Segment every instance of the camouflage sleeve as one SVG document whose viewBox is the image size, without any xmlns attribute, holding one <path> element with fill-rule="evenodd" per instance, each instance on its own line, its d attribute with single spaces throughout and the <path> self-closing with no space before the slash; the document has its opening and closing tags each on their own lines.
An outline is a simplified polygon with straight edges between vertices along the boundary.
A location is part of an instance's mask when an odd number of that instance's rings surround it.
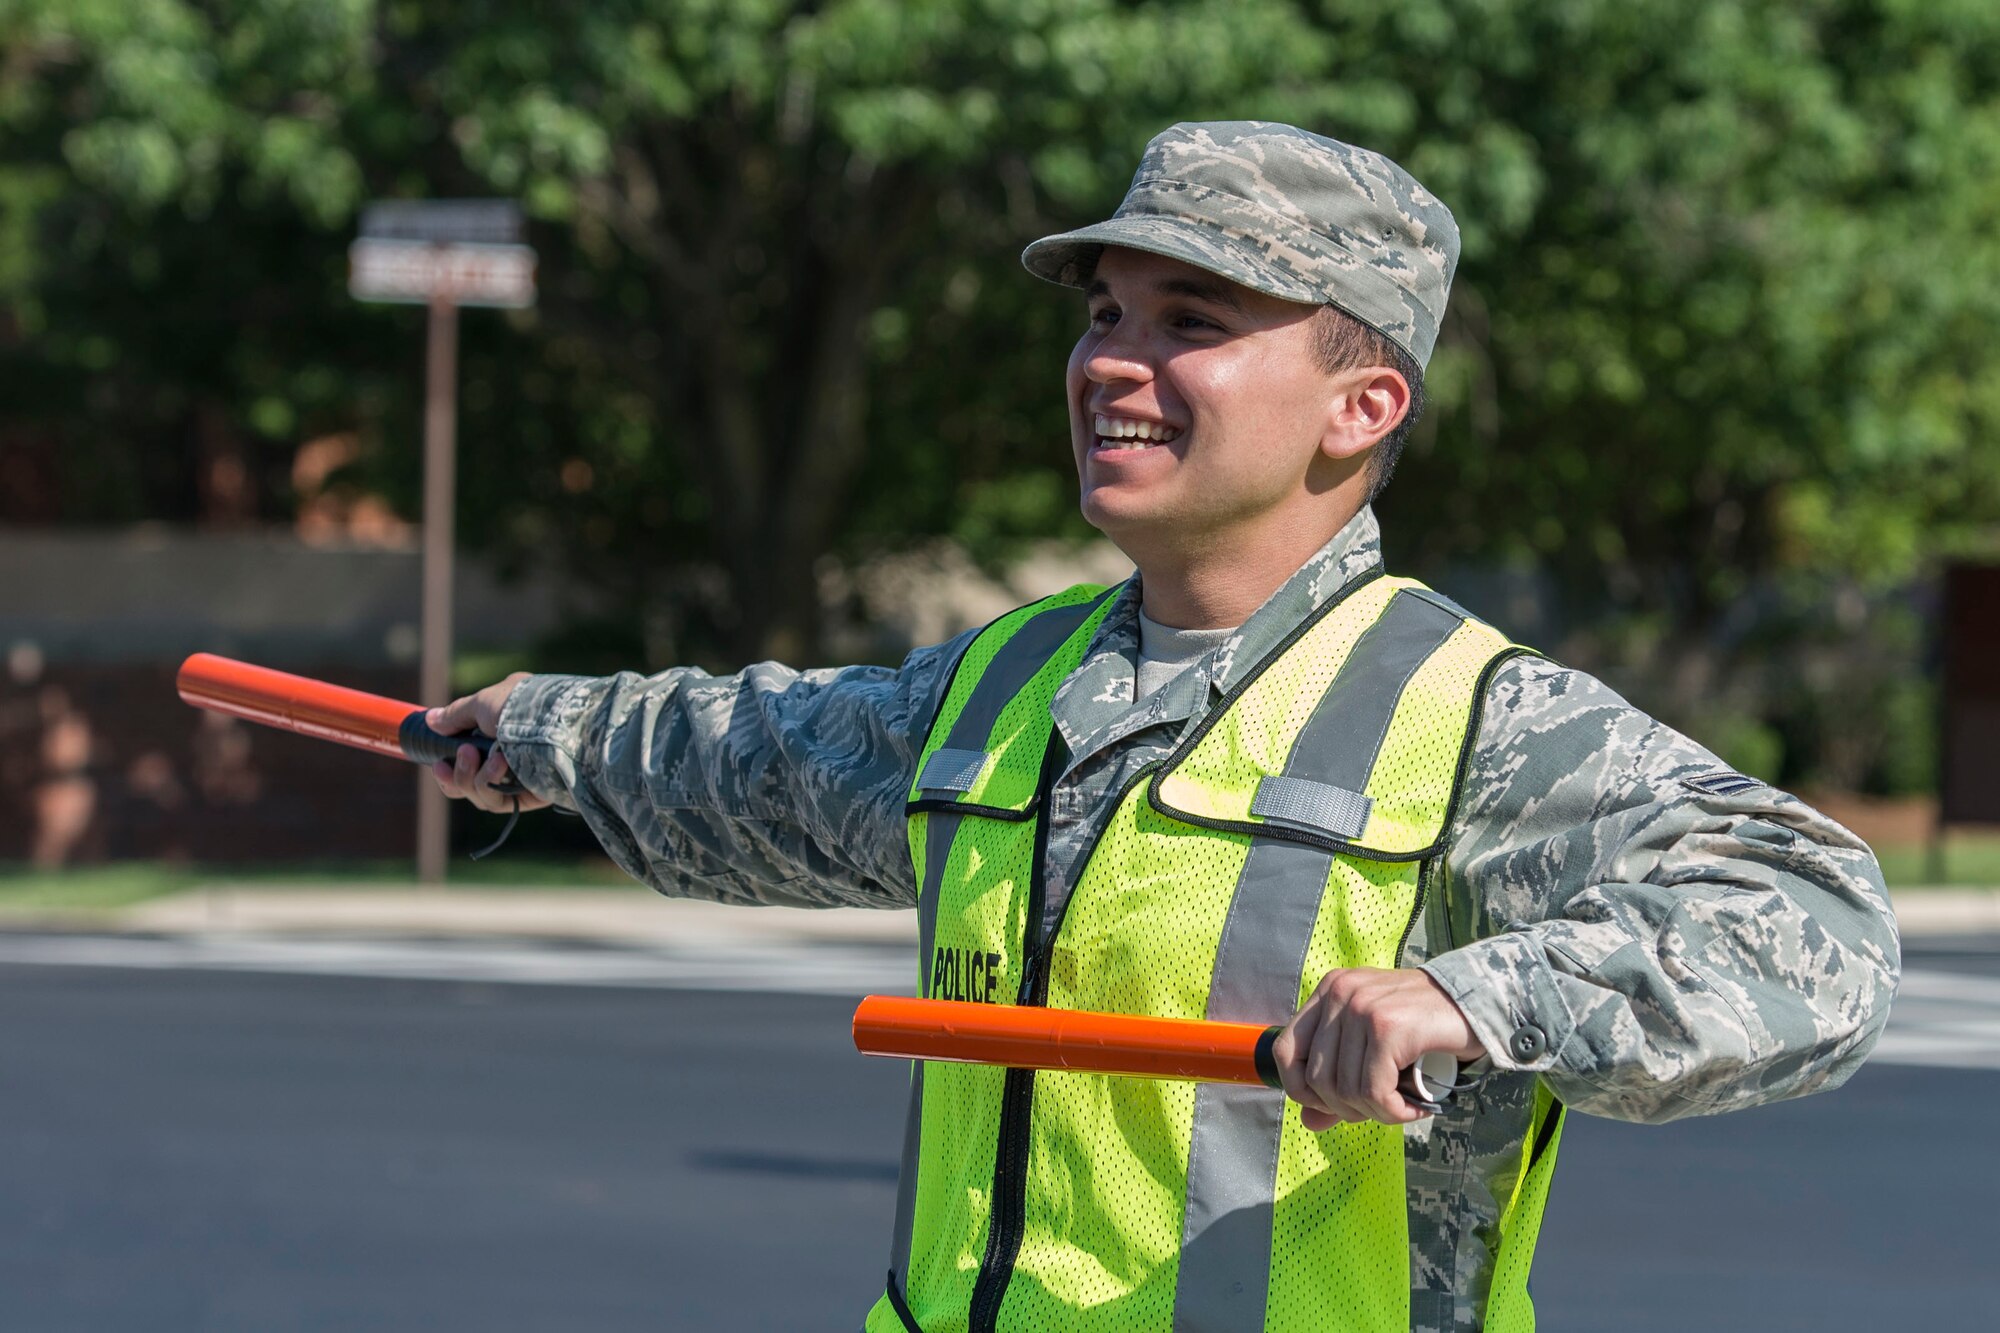
<svg viewBox="0 0 2000 1333">
<path fill-rule="evenodd" d="M 1730 772 L 1713 754 L 1634 708 L 1599 681 L 1538 658 L 1509 662 L 1494 675 L 1439 881 L 1455 947 L 1424 965 L 1461 1007 L 1499 1070 L 1538 1072 L 1564 1101 L 1579 1110 L 1625 1120 L 1654 1121 L 1734 1109 L 1837 1086 L 1857 1068 L 1884 1025 L 1897 981 L 1900 945 L 1877 860 L 1856 836 L 1788 794 Z"/>
<path fill-rule="evenodd" d="M 863 666 L 803 672 L 766 662 L 725 678 L 683 667 L 645 678 L 630 672 L 609 677 L 531 676 L 510 695 L 498 723 L 498 744 L 523 785 L 583 817 L 611 858 L 631 875 L 667 895 L 749 904 L 894 907 L 914 906 L 916 892 L 906 838 L 904 805 L 911 776 L 952 667 L 971 634 L 910 654 L 899 669 Z"/>
</svg>

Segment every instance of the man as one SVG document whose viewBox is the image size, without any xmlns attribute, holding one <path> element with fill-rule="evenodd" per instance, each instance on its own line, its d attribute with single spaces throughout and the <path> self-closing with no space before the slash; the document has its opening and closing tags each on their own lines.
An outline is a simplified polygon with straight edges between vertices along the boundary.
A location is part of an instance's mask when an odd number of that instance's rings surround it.
<svg viewBox="0 0 2000 1333">
<path fill-rule="evenodd" d="M 1029 270 L 1084 291 L 1089 322 L 1068 364 L 1067 397 L 1084 514 L 1133 558 L 1139 573 L 1119 589 L 1075 589 L 887 668 L 798 673 L 767 663 L 722 680 L 689 670 L 598 679 L 520 675 L 433 714 L 438 729 L 498 735 L 483 768 L 469 745 L 436 773 L 446 792 L 498 811 L 503 777 L 583 815 L 619 865 L 663 892 L 743 902 L 919 907 L 925 992 L 967 998 L 1287 1024 L 1274 1052 L 1285 1092 L 942 1065 L 916 1066 L 891 1271 L 867 1329 L 1531 1329 L 1526 1276 L 1565 1107 L 1635 1121 L 1717 1112 L 1838 1085 L 1860 1062 L 1884 1023 L 1899 964 L 1893 921 L 1874 857 L 1847 831 L 1638 712 L 1594 679 L 1523 651 L 1427 588 L 1383 575 L 1371 508 L 1417 411 L 1458 248 L 1452 215 L 1384 157 L 1279 124 L 1179 124 L 1155 138 L 1113 219 L 1027 248 Z M 1461 1060 L 1463 1089 L 1433 1118 L 1397 1091 L 1397 1071 L 1439 1050 Z"/>
</svg>

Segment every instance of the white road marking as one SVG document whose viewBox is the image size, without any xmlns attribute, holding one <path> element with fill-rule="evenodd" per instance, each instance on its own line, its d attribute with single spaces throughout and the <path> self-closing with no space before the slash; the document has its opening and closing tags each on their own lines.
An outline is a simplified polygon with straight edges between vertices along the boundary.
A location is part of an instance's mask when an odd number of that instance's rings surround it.
<svg viewBox="0 0 2000 1333">
<path fill-rule="evenodd" d="M 2000 1069 L 2000 977 L 1927 969 L 1904 969 L 1888 1027 L 1869 1059 L 1889 1063 L 1980 1069 Z"/>
<path fill-rule="evenodd" d="M 0 964 L 232 971 L 528 984 L 773 991 L 841 995 L 914 992 L 915 961 L 907 948 L 885 945 L 796 941 L 705 943 L 700 948 L 630 947 L 591 948 L 526 942 L 320 938 L 233 934 L 149 936 L 0 935 Z"/>
<path fill-rule="evenodd" d="M 227 932 L 144 936 L 0 934 L 0 964 L 199 970 L 526 984 L 785 992 L 849 996 L 915 993 L 914 960 L 906 945 L 790 939 L 711 941 L 677 947 L 655 945 L 588 947 L 530 941 L 346 938 Z M 1889 1064 L 2000 1070 L 2000 977 L 1920 968 L 1905 970 L 1889 1026 L 1869 1059 Z"/>
</svg>

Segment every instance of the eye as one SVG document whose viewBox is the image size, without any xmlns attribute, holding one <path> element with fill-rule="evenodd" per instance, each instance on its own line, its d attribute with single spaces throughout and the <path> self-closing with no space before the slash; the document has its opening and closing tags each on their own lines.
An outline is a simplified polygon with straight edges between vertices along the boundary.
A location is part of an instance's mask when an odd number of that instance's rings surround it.
<svg viewBox="0 0 2000 1333">
<path fill-rule="evenodd" d="M 1170 323 L 1176 330 L 1222 335 L 1229 333 L 1230 326 L 1218 319 L 1214 313 L 1204 309 L 1185 307 L 1173 312 Z"/>
<path fill-rule="evenodd" d="M 1108 326 L 1117 322 L 1118 312 L 1114 307 L 1104 306 L 1090 313 L 1090 323 L 1094 326 Z"/>
</svg>

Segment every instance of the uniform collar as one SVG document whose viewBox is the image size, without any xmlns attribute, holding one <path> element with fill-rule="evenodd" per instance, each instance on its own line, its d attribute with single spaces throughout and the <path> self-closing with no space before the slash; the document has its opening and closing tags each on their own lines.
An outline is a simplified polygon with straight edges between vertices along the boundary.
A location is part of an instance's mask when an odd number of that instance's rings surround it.
<svg viewBox="0 0 2000 1333">
<path fill-rule="evenodd" d="M 1382 566 L 1380 530 L 1371 506 L 1365 506 L 1328 542 L 1283 583 L 1231 638 L 1218 647 L 1212 681 L 1218 692 L 1226 692 L 1317 609 L 1346 589 L 1362 573 Z"/>
<path fill-rule="evenodd" d="M 1333 538 L 1294 572 L 1232 636 L 1135 708 L 1141 581 L 1136 573 L 1122 585 L 1077 669 L 1068 676 L 1051 701 L 1051 710 L 1074 763 L 1140 730 L 1166 722 L 1187 722 L 1199 716 L 1310 615 L 1367 571 L 1381 566 L 1380 531 L 1371 507 L 1364 506 Z"/>
</svg>

